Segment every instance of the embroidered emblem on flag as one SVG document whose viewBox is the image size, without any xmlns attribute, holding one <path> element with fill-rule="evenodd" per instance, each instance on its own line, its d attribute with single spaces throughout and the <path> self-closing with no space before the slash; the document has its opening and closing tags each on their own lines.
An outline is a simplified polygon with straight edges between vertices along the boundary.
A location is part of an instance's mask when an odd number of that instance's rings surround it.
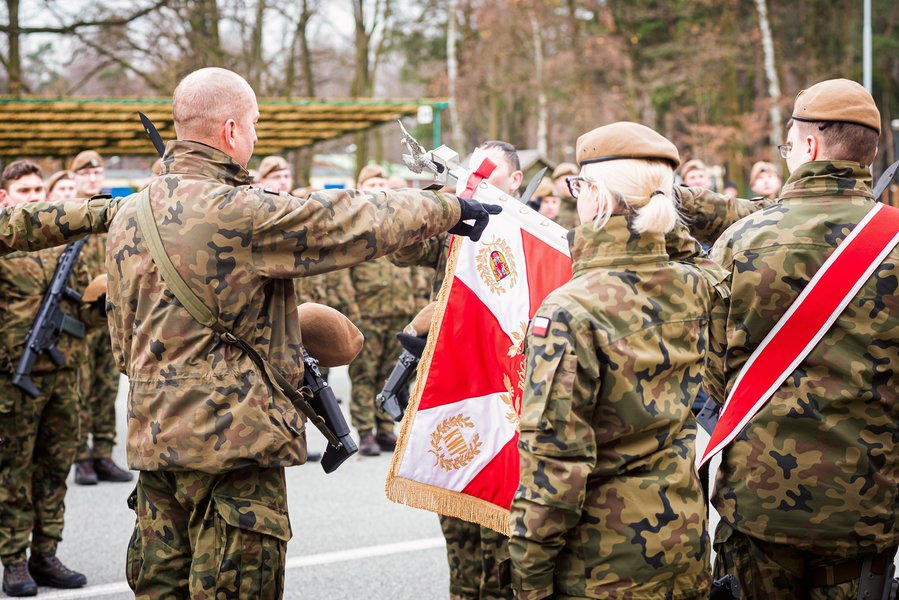
<svg viewBox="0 0 899 600">
<path fill-rule="evenodd" d="M 492 218 L 479 243 L 460 237 L 452 240 L 446 276 L 438 297 L 434 317 L 387 480 L 387 497 L 393 501 L 474 522 L 507 534 L 509 510 L 519 480 L 518 429 L 525 378 L 524 342 L 527 325 L 547 294 L 571 278 L 571 263 L 565 230 L 506 195 L 497 202 L 505 204 L 503 212 Z"/>
</svg>

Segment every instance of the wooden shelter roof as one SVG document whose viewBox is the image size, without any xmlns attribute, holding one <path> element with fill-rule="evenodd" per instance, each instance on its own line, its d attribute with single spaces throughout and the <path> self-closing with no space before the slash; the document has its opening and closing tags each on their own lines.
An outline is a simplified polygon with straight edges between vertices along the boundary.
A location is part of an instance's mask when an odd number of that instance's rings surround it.
<svg viewBox="0 0 899 600">
<path fill-rule="evenodd" d="M 83 98 L 54 99 L 29 97 L 17 98 L 0 96 L 0 156 L 16 157 L 31 156 L 71 156 L 85 149 L 93 149 L 104 155 L 139 155 L 156 154 L 140 122 L 137 112 L 143 112 L 154 122 L 164 140 L 175 139 L 170 99 L 129 99 Z M 439 108 L 446 107 L 444 102 L 432 100 L 400 100 L 358 99 L 336 100 L 271 98 L 259 100 L 260 118 L 257 130 L 259 141 L 253 154 L 262 156 L 305 146 L 369 128 L 416 113 L 420 106 L 429 105 Z"/>
</svg>

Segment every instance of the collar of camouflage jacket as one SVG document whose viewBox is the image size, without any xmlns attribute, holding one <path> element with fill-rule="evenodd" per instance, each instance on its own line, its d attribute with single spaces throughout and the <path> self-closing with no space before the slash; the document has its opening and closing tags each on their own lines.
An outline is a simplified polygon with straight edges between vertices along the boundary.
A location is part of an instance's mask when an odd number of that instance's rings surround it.
<svg viewBox="0 0 899 600">
<path fill-rule="evenodd" d="M 873 192 L 871 188 L 872 176 L 868 167 L 855 162 L 845 161 L 812 161 L 802 165 L 791 174 L 778 197 L 784 199 L 829 196 L 860 196 L 873 199 Z"/>
<path fill-rule="evenodd" d="M 160 175 L 180 174 L 200 175 L 215 179 L 232 186 L 251 184 L 251 180 L 246 169 L 238 164 L 229 156 L 220 150 L 199 142 L 183 140 L 175 140 L 167 143 L 163 159 L 163 166 Z"/>
<path fill-rule="evenodd" d="M 665 250 L 665 239 L 662 234 L 650 233 L 637 234 L 632 228 L 634 215 L 616 215 L 611 217 L 604 227 L 600 229 L 595 228 L 592 223 L 584 224 L 569 232 L 569 238 L 574 276 L 578 275 L 580 271 L 600 267 L 648 263 L 664 263 L 669 260 Z"/>
</svg>

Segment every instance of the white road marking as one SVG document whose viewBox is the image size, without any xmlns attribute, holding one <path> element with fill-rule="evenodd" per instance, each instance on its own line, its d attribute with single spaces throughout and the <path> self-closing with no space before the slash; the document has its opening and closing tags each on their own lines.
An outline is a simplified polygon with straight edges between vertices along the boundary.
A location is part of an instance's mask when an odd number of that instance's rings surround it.
<svg viewBox="0 0 899 600">
<path fill-rule="evenodd" d="M 434 537 L 395 543 L 378 545 L 290 558 L 285 562 L 288 569 L 330 564 L 413 552 L 430 550 L 445 547 L 445 541 L 443 537 Z M 75 600 L 93 598 L 97 598 L 119 594 L 130 594 L 131 590 L 125 582 L 112 583 L 85 587 L 74 590 L 64 590 L 47 593 L 41 592 L 38 597 L 45 600 Z"/>
</svg>

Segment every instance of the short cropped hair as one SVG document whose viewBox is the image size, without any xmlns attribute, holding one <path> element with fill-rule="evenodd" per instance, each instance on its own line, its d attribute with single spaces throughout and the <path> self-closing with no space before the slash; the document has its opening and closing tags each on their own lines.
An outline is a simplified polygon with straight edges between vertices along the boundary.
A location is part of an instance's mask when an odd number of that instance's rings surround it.
<svg viewBox="0 0 899 600">
<path fill-rule="evenodd" d="M 42 170 L 35 163 L 25 160 L 18 160 L 7 165 L 0 176 L 0 185 L 3 189 L 8 190 L 11 183 L 26 176 L 34 174 L 43 179 Z"/>
<path fill-rule="evenodd" d="M 852 161 L 860 164 L 869 165 L 873 163 L 877 153 L 878 133 L 874 130 L 866 126 L 852 123 L 835 121 L 802 121 L 791 118 L 790 125 L 795 124 L 799 134 L 803 136 L 813 134 L 822 139 L 827 149 L 828 159 Z"/>
<path fill-rule="evenodd" d="M 519 157 L 516 148 L 511 144 L 507 142 L 498 140 L 484 141 L 480 146 L 481 149 L 489 149 L 494 148 L 500 150 L 510 166 L 510 172 L 518 171 L 521 170 Z"/>
</svg>

